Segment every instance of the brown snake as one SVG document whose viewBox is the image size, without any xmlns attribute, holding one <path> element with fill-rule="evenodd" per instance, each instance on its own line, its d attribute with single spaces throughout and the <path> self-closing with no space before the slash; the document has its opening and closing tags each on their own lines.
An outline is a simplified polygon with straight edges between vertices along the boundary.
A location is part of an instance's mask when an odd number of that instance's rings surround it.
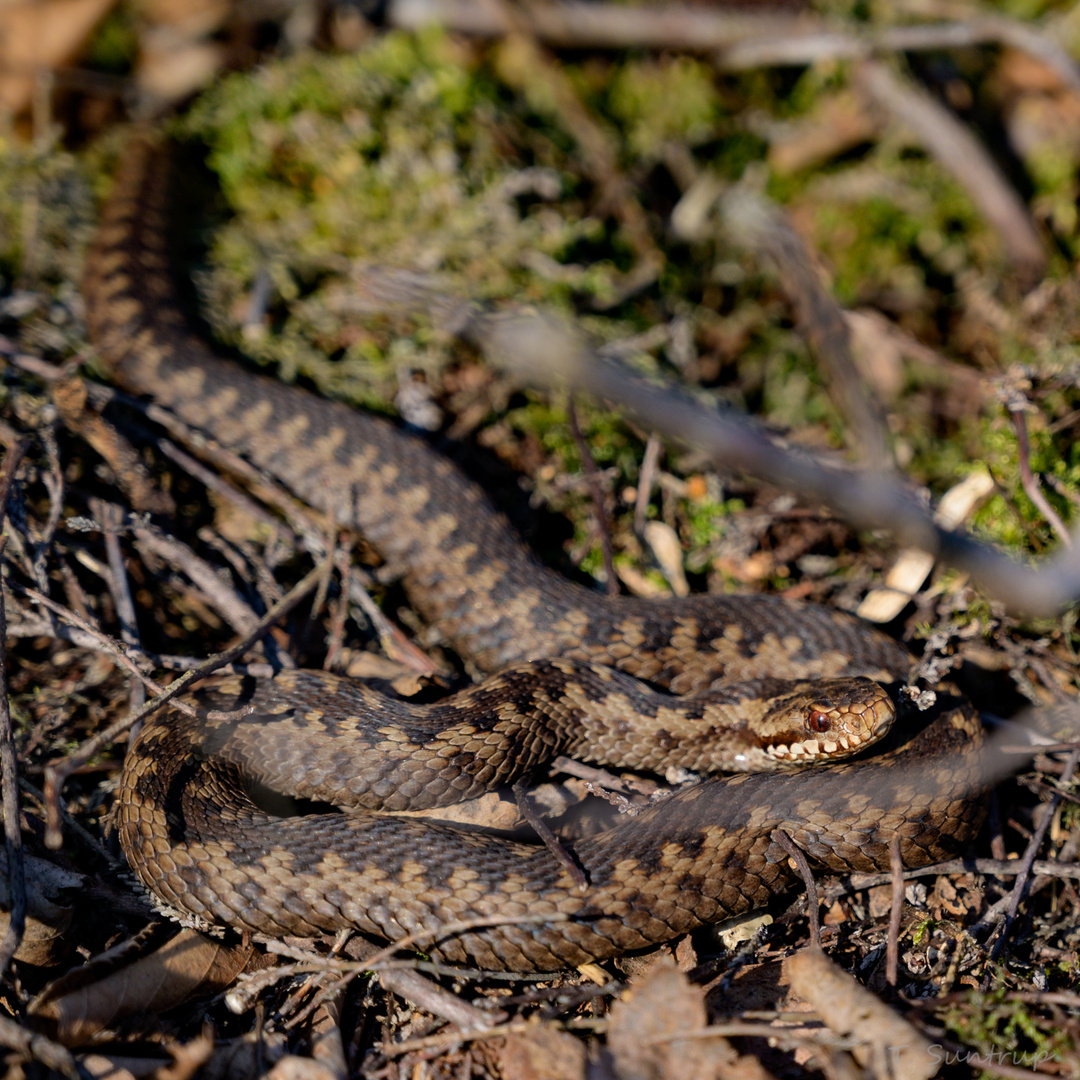
<svg viewBox="0 0 1080 1080">
<path fill-rule="evenodd" d="M 374 704 L 376 728 L 358 752 L 375 777 L 359 781 L 342 763 L 361 691 L 328 674 L 286 672 L 267 682 L 235 677 L 202 692 L 200 723 L 173 711 L 150 720 L 126 760 L 116 811 L 122 847 L 140 879 L 168 907 L 209 922 L 274 934 L 331 933 L 347 926 L 394 940 L 420 933 L 425 952 L 490 969 L 552 970 L 640 948 L 764 904 L 793 882 L 788 858 L 772 834 L 782 829 L 818 863 L 838 871 L 886 868 L 895 839 L 908 866 L 954 855 L 980 820 L 974 755 L 980 727 L 969 705 L 944 693 L 929 715 L 905 717 L 875 757 L 798 772 L 710 779 L 573 848 L 589 884 L 580 890 L 550 850 L 369 810 L 399 807 L 406 792 L 439 804 L 472 793 L 478 780 L 511 778 L 510 749 L 526 772 L 556 738 L 490 730 L 469 710 L 461 740 L 447 739 L 423 767 L 396 764 L 382 753 L 401 743 L 430 745 L 439 738 L 394 703 Z M 90 336 L 115 383 L 158 403 L 279 480 L 299 498 L 373 542 L 389 562 L 407 567 L 405 586 L 414 605 L 457 652 L 485 672 L 514 668 L 442 707 L 463 712 L 488 693 L 493 715 L 515 720 L 527 699 L 546 698 L 567 713 L 571 743 L 579 720 L 567 702 L 621 695 L 619 709 L 665 717 L 689 706 L 676 700 L 658 704 L 637 678 L 679 694 L 701 693 L 719 680 L 822 679 L 862 676 L 890 683 L 907 675 L 911 658 L 890 639 L 843 613 L 773 597 L 708 596 L 658 601 L 606 597 L 572 583 L 539 564 L 477 487 L 420 441 L 384 421 L 273 381 L 214 355 L 181 315 L 167 264 L 168 146 L 140 137 L 127 150 L 87 264 L 84 287 Z M 247 793 L 252 779 L 298 796 L 350 807 L 348 812 L 277 818 L 257 808 Z M 518 916 L 534 920 L 439 936 L 439 928 L 458 920 Z M 820 725 L 820 691 L 811 691 L 799 714 Z M 636 767 L 656 768 L 659 760 L 634 748 Z M 242 705 L 256 712 L 246 726 L 231 718 Z M 670 743 L 666 722 L 656 724 L 655 743 Z M 259 762 L 246 761 L 245 743 L 261 750 Z"/>
</svg>

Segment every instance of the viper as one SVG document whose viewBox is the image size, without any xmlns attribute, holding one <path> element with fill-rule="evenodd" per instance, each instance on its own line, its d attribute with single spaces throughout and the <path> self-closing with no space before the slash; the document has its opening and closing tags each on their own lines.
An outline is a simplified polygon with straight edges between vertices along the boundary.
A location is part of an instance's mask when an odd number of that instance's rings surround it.
<svg viewBox="0 0 1080 1080">
<path fill-rule="evenodd" d="M 954 855 L 979 825 L 978 720 L 968 702 L 944 689 L 927 713 L 906 707 L 871 757 L 866 750 L 898 703 L 893 688 L 908 675 L 912 658 L 897 642 L 843 612 L 771 596 L 710 595 L 658 600 L 606 596 L 578 585 L 538 562 L 480 488 L 425 442 L 389 422 L 277 382 L 216 354 L 184 317 L 169 265 L 170 145 L 145 133 L 131 140 L 103 213 L 83 278 L 88 332 L 112 381 L 149 399 L 270 475 L 338 525 L 364 535 L 392 565 L 406 567 L 404 585 L 412 604 L 453 650 L 490 679 L 435 707 L 408 707 L 326 673 L 285 671 L 270 680 L 231 675 L 197 692 L 189 712 L 163 710 L 148 722 L 125 759 L 116 812 L 121 846 L 138 877 L 166 909 L 201 924 L 232 926 L 265 934 L 329 934 L 348 927 L 395 941 L 414 934 L 431 955 L 488 969 L 553 970 L 638 949 L 764 905 L 791 886 L 794 870 L 777 834 L 783 832 L 819 865 L 837 871 L 887 869 L 893 845 L 910 867 Z M 757 756 L 782 765 L 828 753 L 857 755 L 810 769 L 709 778 L 571 848 L 585 886 L 549 848 L 385 812 L 471 796 L 488 782 L 509 782 L 561 750 L 630 767 L 659 770 L 675 746 L 694 770 L 726 766 Z M 268 788 L 305 801 L 295 817 L 270 812 L 259 793 Z M 731 752 L 703 748 L 728 725 L 742 739 Z"/>
</svg>

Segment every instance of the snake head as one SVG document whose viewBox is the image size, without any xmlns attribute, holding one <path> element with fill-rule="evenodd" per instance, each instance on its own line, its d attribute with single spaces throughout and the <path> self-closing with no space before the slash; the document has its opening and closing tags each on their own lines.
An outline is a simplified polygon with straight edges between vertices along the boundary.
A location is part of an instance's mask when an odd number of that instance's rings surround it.
<svg viewBox="0 0 1080 1080">
<path fill-rule="evenodd" d="M 800 765 L 840 759 L 853 755 L 879 740 L 888 732 L 896 716 L 894 703 L 883 686 L 867 678 L 842 678 L 809 683 L 792 684 L 791 689 L 772 698 L 757 727 L 759 743 L 769 759 L 780 765 Z"/>
</svg>

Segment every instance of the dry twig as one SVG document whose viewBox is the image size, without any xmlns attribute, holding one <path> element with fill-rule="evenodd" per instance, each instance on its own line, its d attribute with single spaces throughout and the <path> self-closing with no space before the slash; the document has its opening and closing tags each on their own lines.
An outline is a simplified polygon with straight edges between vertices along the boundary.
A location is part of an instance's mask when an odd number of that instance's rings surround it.
<svg viewBox="0 0 1080 1080">
<path fill-rule="evenodd" d="M 820 928 L 819 901 L 817 885 L 805 853 L 797 846 L 789 835 L 781 829 L 776 829 L 771 834 L 772 840 L 780 845 L 794 863 L 804 881 L 806 890 L 809 927 L 810 945 L 815 948 L 820 948 Z"/>
<path fill-rule="evenodd" d="M 1055 812 L 1061 801 L 1061 795 L 1056 792 L 1044 806 L 1041 820 L 1032 833 L 1020 863 L 1020 867 L 1010 896 L 1003 926 L 991 952 L 990 961 L 996 961 L 1006 945 L 1021 902 L 1027 890 L 1032 867 Z M 1067 781 L 1071 778 L 1080 760 L 1080 750 L 1075 750 L 1070 756 L 1062 779 Z M 987 983 L 991 977 L 991 973 L 987 973 Z"/>
<path fill-rule="evenodd" d="M 904 886 L 903 865 L 899 836 L 895 836 L 890 844 L 890 872 L 892 889 L 886 958 L 886 981 L 891 986 L 896 987 L 899 956 L 899 938 L 905 890 Z"/>
<path fill-rule="evenodd" d="M 520 16 L 537 39 L 555 47 L 617 49 L 652 49 L 711 54 L 717 67 L 729 71 L 788 65 L 804 66 L 824 60 L 859 59 L 885 52 L 912 52 L 1000 44 L 1016 48 L 1051 68 L 1066 87 L 1080 93 L 1080 69 L 1057 37 L 1052 21 L 1043 27 L 997 15 L 910 25 L 837 27 L 807 14 L 680 4 L 658 4 L 629 7 L 620 4 L 557 0 L 530 6 Z M 451 31 L 483 37 L 499 37 L 512 29 L 498 10 L 467 0 L 390 0 L 385 11 L 388 24 L 415 30 L 436 21 Z"/>
<path fill-rule="evenodd" d="M 11 721 L 6 673 L 7 663 L 5 646 L 6 632 L 3 585 L 0 581 L 0 775 L 6 856 L 10 883 L 11 907 L 9 926 L 0 947 L 0 977 L 4 974 L 20 943 L 24 932 L 27 907 L 18 790 L 17 760 Z M 17 470 L 30 444 L 27 437 L 9 448 L 0 467 L 0 524 L 4 521 Z M 2 557 L 6 538 L 0 536 L 0 561 Z"/>
<path fill-rule="evenodd" d="M 619 595 L 618 578 L 615 571 L 611 534 L 611 528 L 598 468 L 587 443 L 581 431 L 574 402 L 572 396 L 567 402 L 567 414 L 570 430 L 581 457 L 594 512 L 596 527 L 600 540 L 606 578 L 605 589 L 608 595 Z"/>
<path fill-rule="evenodd" d="M 866 61 L 857 68 L 856 82 L 870 98 L 913 131 L 931 154 L 962 184 L 988 221 L 1001 237 L 1017 277 L 1024 288 L 1032 288 L 1042 277 L 1047 264 L 1047 252 L 1025 206 L 988 153 L 967 127 L 958 120 L 924 89 L 899 76 L 879 61 Z"/>
<path fill-rule="evenodd" d="M 800 495 L 803 500 L 824 502 L 856 528 L 889 530 L 900 544 L 921 549 L 974 577 L 986 593 L 1016 612 L 1039 617 L 1051 616 L 1080 599 L 1080 549 L 1075 545 L 1033 566 L 1024 565 L 964 533 L 945 530 L 935 524 L 931 511 L 924 507 L 893 473 L 833 468 L 807 454 L 784 448 L 745 415 L 709 408 L 674 388 L 648 381 L 616 362 L 595 353 L 567 325 L 551 316 L 517 310 L 490 317 L 470 310 L 462 332 L 520 379 L 533 385 L 577 387 L 626 408 L 640 423 L 705 452 L 725 471 L 745 473 Z"/>
<path fill-rule="evenodd" d="M 184 674 L 166 688 L 151 686 L 157 695 L 139 711 L 120 720 L 84 743 L 78 751 L 46 767 L 45 793 L 48 807 L 46 842 L 49 847 L 58 848 L 62 842 L 60 806 L 60 793 L 67 778 L 104 746 L 114 742 L 132 726 L 169 701 L 174 701 L 174 707 L 181 707 L 184 703 L 173 700 L 193 683 L 239 658 L 275 623 L 294 608 L 316 587 L 322 571 L 321 565 L 311 571 L 243 637 L 228 649 L 210 658 Z"/>
<path fill-rule="evenodd" d="M 1072 542 L 1066 527 L 1043 493 L 1038 479 L 1032 472 L 1030 461 L 1030 446 L 1025 415 L 1022 408 L 1009 408 L 1008 412 L 1017 434 L 1018 450 L 1018 465 L 1023 489 L 1031 501 L 1042 514 L 1064 546 L 1071 547 Z"/>
<path fill-rule="evenodd" d="M 854 445 L 863 464 L 874 469 L 888 469 L 893 461 L 888 447 L 884 417 L 856 365 L 851 351 L 850 338 L 844 315 L 836 301 L 823 286 L 806 245 L 776 207 L 761 196 L 737 187 L 720 198 L 726 231 L 748 250 L 765 255 L 774 268 L 794 309 L 798 328 L 826 375 L 829 392 L 849 424 Z"/>
</svg>

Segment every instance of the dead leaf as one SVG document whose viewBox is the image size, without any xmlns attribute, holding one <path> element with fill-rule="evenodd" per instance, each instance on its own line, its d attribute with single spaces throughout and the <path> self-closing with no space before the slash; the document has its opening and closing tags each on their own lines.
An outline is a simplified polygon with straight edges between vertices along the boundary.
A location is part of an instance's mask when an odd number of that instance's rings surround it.
<svg viewBox="0 0 1080 1080">
<path fill-rule="evenodd" d="M 940 918 L 942 914 L 961 920 L 972 918 L 982 907 L 985 901 L 981 890 L 978 886 L 974 875 L 966 874 L 953 879 L 943 876 L 938 878 L 929 902 L 935 916 Z"/>
<path fill-rule="evenodd" d="M 878 133 L 881 122 L 848 91 L 824 97 L 810 114 L 798 123 L 778 131 L 770 140 L 768 160 L 778 173 L 788 174 L 823 164 L 863 142 L 873 141 Z"/>
<path fill-rule="evenodd" d="M 24 855 L 24 866 L 27 904 L 26 924 L 23 939 L 14 957 L 21 962 L 42 967 L 56 965 L 70 952 L 72 944 L 66 935 L 71 923 L 73 909 L 69 904 L 57 902 L 85 885 L 86 879 L 81 875 L 70 873 L 50 862 L 30 855 Z M 6 934 L 10 920 L 11 901 L 8 889 L 8 872 L 5 852 L 0 851 L 0 939 Z"/>
<path fill-rule="evenodd" d="M 895 618 L 919 590 L 933 568 L 934 556 L 918 549 L 909 548 L 900 550 L 885 579 L 885 588 L 871 590 L 856 611 L 861 618 L 875 622 L 887 622 Z M 983 468 L 974 471 L 943 495 L 934 514 L 935 521 L 944 529 L 955 530 L 994 489 L 994 482 L 987 469 Z"/>
<path fill-rule="evenodd" d="M 168 1048 L 174 1059 L 171 1065 L 161 1068 L 156 1075 L 157 1080 L 188 1080 L 198 1074 L 201 1069 L 212 1057 L 215 1044 L 213 1027 L 205 1023 L 203 1029 L 195 1038 L 184 1044 L 172 1044 Z"/>
<path fill-rule="evenodd" d="M 78 1059 L 80 1065 L 90 1077 L 106 1080 L 139 1080 L 151 1076 L 166 1063 L 162 1058 L 150 1057 L 115 1056 L 96 1053 L 90 1053 Z"/>
<path fill-rule="evenodd" d="M 877 312 L 845 311 L 843 317 L 848 329 L 852 354 L 860 373 L 870 384 L 883 403 L 890 404 L 895 401 L 903 388 L 905 374 L 903 366 L 903 350 L 891 324 Z"/>
<path fill-rule="evenodd" d="M 138 82 L 143 91 L 164 101 L 177 101 L 207 86 L 221 70 L 226 61 L 226 50 L 216 43 L 203 41 L 178 41 L 172 33 L 158 33 L 145 36 L 137 74 Z"/>
<path fill-rule="evenodd" d="M 719 556 L 713 560 L 713 568 L 731 576 L 737 581 L 746 584 L 753 584 L 765 579 L 772 575 L 776 567 L 774 557 L 770 552 L 758 551 L 741 560 L 737 560 L 724 556 Z"/>
<path fill-rule="evenodd" d="M 130 951 L 126 945 L 103 955 L 82 968 L 49 984 L 29 1006 L 29 1013 L 48 1024 L 54 1038 L 67 1045 L 84 1045 L 105 1029 L 130 1016 L 156 1014 L 179 1005 L 197 992 L 212 994 L 229 985 L 251 957 L 252 947 L 226 947 L 195 931 L 183 930 L 161 947 L 131 963 L 117 965 L 112 958 Z"/>
<path fill-rule="evenodd" d="M 295 1055 L 286 1055 L 279 1060 L 267 1074 L 267 1080 L 337 1080 L 333 1072 L 324 1065 L 309 1058 L 305 1058 Z"/>
<path fill-rule="evenodd" d="M 781 963 L 777 960 L 767 959 L 760 962 L 748 962 L 729 977 L 724 979 L 708 993 L 708 1000 L 714 1009 L 721 1012 L 734 1013 L 745 1011 L 796 1011 L 806 1007 L 788 1000 L 791 996 Z"/>
<path fill-rule="evenodd" d="M 616 573 L 622 582 L 633 595 L 648 598 L 666 595 L 665 590 L 656 583 L 632 567 L 620 563 L 616 565 Z"/>
<path fill-rule="evenodd" d="M 677 534 L 671 526 L 659 521 L 650 521 L 645 525 L 644 536 L 652 551 L 662 572 L 677 596 L 686 596 L 690 592 L 683 568 L 683 549 Z"/>
<path fill-rule="evenodd" d="M 608 1044 L 619 1080 L 713 1080 L 717 1077 L 740 1077 L 744 1080 L 760 1080 L 768 1075 L 756 1059 L 738 1054 L 726 1039 L 706 1034 L 707 1015 L 703 991 L 679 972 L 670 956 L 663 956 L 651 969 L 641 983 L 631 989 L 625 999 L 614 1004 L 609 1015 Z"/>
<path fill-rule="evenodd" d="M 74 58 L 97 23 L 114 4 L 115 0 L 27 0 L 27 2 L 0 4 L 0 111 L 16 115 L 26 110 L 32 101 L 38 76 L 54 70 Z"/>
<path fill-rule="evenodd" d="M 549 1024 L 545 1024 L 528 1033 L 508 1035 L 499 1051 L 499 1063 L 504 1080 L 576 1080 L 584 1077 L 587 1061 L 585 1046 L 581 1041 Z"/>
<path fill-rule="evenodd" d="M 691 936 L 687 934 L 678 940 L 675 949 L 675 960 L 679 971 L 688 974 L 698 965 L 699 959 Z"/>
<path fill-rule="evenodd" d="M 284 1056 L 287 1046 L 287 1039 L 282 1032 L 259 1028 L 217 1047 L 213 1056 L 203 1069 L 202 1080 L 255 1080 L 266 1075 L 268 1065 L 275 1063 Z"/>
</svg>

